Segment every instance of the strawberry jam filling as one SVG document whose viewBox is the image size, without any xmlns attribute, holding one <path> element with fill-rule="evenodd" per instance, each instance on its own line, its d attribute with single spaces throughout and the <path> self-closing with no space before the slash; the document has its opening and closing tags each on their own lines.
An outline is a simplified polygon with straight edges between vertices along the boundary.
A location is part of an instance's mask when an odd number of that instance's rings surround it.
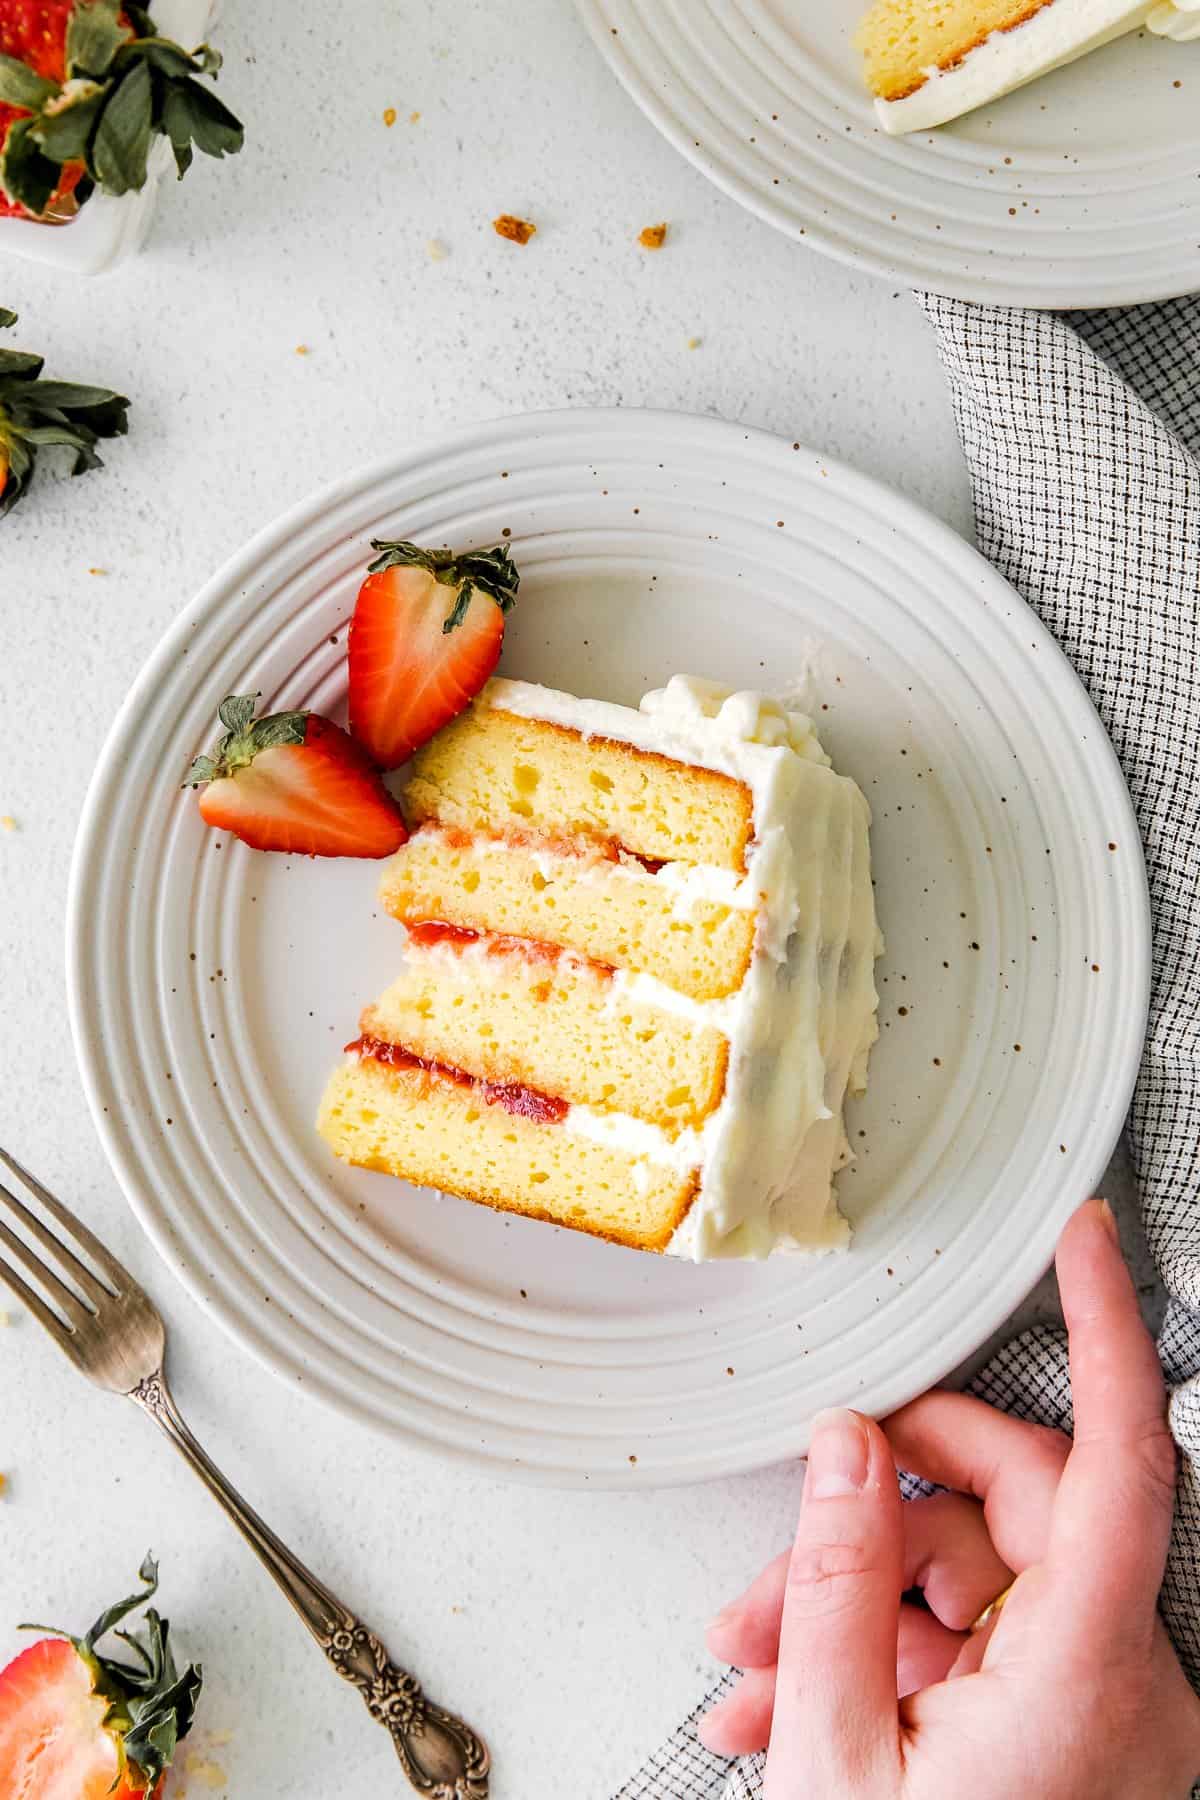
<svg viewBox="0 0 1200 1800">
<path fill-rule="evenodd" d="M 473 831 L 432 819 L 424 822 L 420 830 L 438 834 L 451 849 L 472 850 L 481 842 L 501 843 L 512 849 L 539 851 L 580 860 L 630 864 L 637 864 L 650 874 L 656 874 L 666 865 L 667 860 L 642 855 L 627 848 L 614 838 L 588 834 L 573 836 L 551 831 L 529 831 L 511 825 L 499 831 Z"/>
<path fill-rule="evenodd" d="M 420 1069 L 478 1092 L 488 1105 L 499 1105 L 515 1116 L 537 1123 L 560 1123 L 570 1109 L 568 1103 L 559 1098 L 542 1094 L 519 1083 L 494 1083 L 471 1075 L 455 1067 L 419 1056 L 397 1043 L 365 1034 L 345 1046 L 346 1051 L 391 1067 Z"/>
<path fill-rule="evenodd" d="M 419 949 L 429 948 L 444 944 L 456 950 L 466 949 L 475 944 L 482 944 L 487 955 L 498 957 L 513 955 L 522 957 L 529 962 L 556 964 L 567 953 L 563 947 L 543 940 L 500 933 L 490 933 L 438 920 L 406 921 L 405 927 L 411 942 Z M 577 956 L 574 960 L 588 963 L 598 976 L 610 978 L 614 974 L 613 965 Z"/>
</svg>

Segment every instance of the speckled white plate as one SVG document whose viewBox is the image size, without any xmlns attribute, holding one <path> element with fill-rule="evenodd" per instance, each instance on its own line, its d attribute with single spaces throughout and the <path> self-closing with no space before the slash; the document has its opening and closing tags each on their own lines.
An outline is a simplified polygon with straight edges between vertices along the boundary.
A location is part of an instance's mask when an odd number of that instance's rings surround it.
<svg viewBox="0 0 1200 1800">
<path fill-rule="evenodd" d="M 758 1466 L 801 1450 L 813 1411 L 835 1401 L 886 1411 L 942 1376 L 999 1324 L 1045 1268 L 1060 1226 L 1102 1171 L 1127 1107 L 1143 1031 L 1149 953 L 1144 871 L 1126 791 L 1096 715 L 1060 652 L 1012 590 L 956 536 L 903 499 L 802 446 L 707 419 L 626 411 L 578 411 L 489 424 L 347 478 L 265 531 L 191 603 L 134 685 L 97 767 L 72 867 L 69 996 L 83 1078 L 106 1151 L 138 1215 L 171 1268 L 239 1341 L 290 1381 L 413 1444 L 519 1479 L 614 1486 L 688 1480 Z M 781 686 L 802 672 L 820 641 L 821 729 L 839 766 L 858 777 L 875 807 L 874 866 L 888 952 L 880 967 L 882 1033 L 868 1098 L 849 1121 L 859 1161 L 841 1180 L 856 1237 L 845 1257 L 695 1268 L 444 1198 L 336 1164 L 311 1128 L 320 1090 L 364 1004 L 396 973 L 398 928 L 375 908 L 376 866 L 262 856 L 204 828 L 180 780 L 226 693 L 261 689 L 267 706 L 343 707 L 345 630 L 373 533 L 477 547 L 508 533 L 524 579 L 502 662 L 509 673 L 629 703 L 680 668 L 738 685 Z"/>
<path fill-rule="evenodd" d="M 1084 307 L 1133 303 L 1192 291 L 1200 285 L 1200 43 L 1179 44 L 1136 33 L 948 127 L 895 140 L 878 128 L 851 39 L 868 0 L 577 0 L 592 35 L 633 97 L 673 144 L 728 193 L 769 222 L 832 256 L 905 283 L 973 300 L 1029 306 Z"/>
</svg>

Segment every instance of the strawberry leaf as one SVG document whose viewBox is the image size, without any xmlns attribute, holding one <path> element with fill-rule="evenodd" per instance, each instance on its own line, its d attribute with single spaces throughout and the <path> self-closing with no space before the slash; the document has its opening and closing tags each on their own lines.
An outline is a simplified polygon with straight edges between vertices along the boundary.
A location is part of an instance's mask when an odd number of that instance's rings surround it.
<svg viewBox="0 0 1200 1800">
<path fill-rule="evenodd" d="M 53 380 L 44 380 L 39 382 L 35 392 L 39 408 L 91 412 L 97 409 L 107 409 L 117 400 L 122 407 L 127 407 L 128 403 L 105 388 L 83 384 Z"/>
<path fill-rule="evenodd" d="M 120 22 L 118 0 L 81 0 L 74 10 L 68 23 L 65 42 L 65 56 L 68 73 L 71 78 L 83 75 L 98 79 L 106 75 L 118 51 L 129 40 L 129 32 Z"/>
<path fill-rule="evenodd" d="M 143 1584 L 143 1590 L 106 1609 L 98 1618 L 84 1638 L 83 1643 L 89 1650 L 95 1647 L 96 1642 L 142 1603 L 149 1600 L 158 1589 L 158 1566 L 152 1555 L 147 1554 L 138 1572 L 139 1581 Z"/>
<path fill-rule="evenodd" d="M 7 328 L 15 325 L 18 319 L 18 315 L 10 309 L 0 306 L 0 328 Z"/>
<path fill-rule="evenodd" d="M 9 379 L 35 381 L 40 374 L 45 361 L 41 356 L 4 349 L 0 353 L 0 384 Z"/>
<path fill-rule="evenodd" d="M 166 39 L 151 37 L 137 42 L 137 52 L 152 68 L 169 77 L 186 78 L 200 70 L 205 73 L 215 73 L 222 63 L 219 54 L 207 46 L 201 46 L 193 55 L 186 52 L 181 46 Z"/>
<path fill-rule="evenodd" d="M 9 126 L 0 155 L 0 183 L 9 199 L 34 216 L 43 215 L 61 178 L 61 166 L 43 153 L 32 133 L 37 121 L 35 116 L 17 118 Z"/>
<path fill-rule="evenodd" d="M 221 704 L 218 710 L 218 718 L 230 734 L 239 735 L 245 732 L 252 723 L 256 709 L 258 696 L 253 694 L 244 696 L 229 696 Z"/>
<path fill-rule="evenodd" d="M 194 787 L 217 780 L 220 772 L 217 762 L 206 754 L 199 754 L 194 758 L 185 780 L 180 786 L 187 787 Z"/>
<path fill-rule="evenodd" d="M 106 192 L 117 195 L 142 188 L 146 179 L 153 118 L 151 77 L 148 65 L 140 59 L 116 86 L 102 112 L 92 145 L 91 164 L 98 182 Z"/>
<path fill-rule="evenodd" d="M 25 63 L 8 55 L 0 55 L 0 102 L 34 112 L 59 93 L 57 83 L 39 75 Z"/>
<path fill-rule="evenodd" d="M 82 158 L 85 154 L 98 118 L 107 101 L 106 89 L 95 88 L 60 108 L 43 112 L 31 126 L 31 135 L 48 158 L 60 164 Z"/>
<path fill-rule="evenodd" d="M 210 91 L 190 78 L 171 83 L 164 101 L 163 121 L 178 156 L 178 147 L 181 142 L 193 142 L 202 153 L 217 158 L 238 152 L 244 144 L 244 128 L 234 114 Z"/>
</svg>

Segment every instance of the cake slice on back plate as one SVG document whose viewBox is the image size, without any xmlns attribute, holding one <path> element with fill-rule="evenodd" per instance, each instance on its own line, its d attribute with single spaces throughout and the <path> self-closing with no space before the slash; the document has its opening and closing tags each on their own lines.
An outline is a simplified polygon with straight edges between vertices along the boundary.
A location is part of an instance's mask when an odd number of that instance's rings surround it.
<svg viewBox="0 0 1200 1800">
<path fill-rule="evenodd" d="M 855 45 L 864 54 L 866 82 L 876 97 L 876 113 L 884 129 L 893 135 L 932 128 L 983 105 L 1140 27 L 1175 40 L 1200 39 L 1200 0 L 875 0 L 856 32 Z"/>
<path fill-rule="evenodd" d="M 832 770 L 808 719 L 761 697 L 678 676 L 634 710 L 499 678 L 417 753 L 403 800 L 413 835 L 384 870 L 381 898 L 407 929 L 403 973 L 361 1019 L 360 1035 L 330 1080 L 318 1126 L 335 1153 L 353 1163 L 636 1247 L 694 1258 L 767 1255 L 775 1247 L 838 1248 L 849 1234 L 834 1200 L 833 1177 L 850 1158 L 842 1117 L 844 1097 L 865 1087 L 867 1054 L 877 1034 L 874 961 L 880 947 L 870 875 L 867 804 L 856 784 Z"/>
</svg>

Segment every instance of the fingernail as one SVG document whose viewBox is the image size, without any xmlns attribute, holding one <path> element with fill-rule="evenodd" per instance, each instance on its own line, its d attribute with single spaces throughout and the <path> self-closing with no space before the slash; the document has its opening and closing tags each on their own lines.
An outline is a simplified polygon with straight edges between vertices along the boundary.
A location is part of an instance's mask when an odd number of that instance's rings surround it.
<svg viewBox="0 0 1200 1800">
<path fill-rule="evenodd" d="M 1099 1198 L 1097 1212 L 1100 1220 L 1114 1241 L 1119 1245 L 1119 1231 L 1117 1221 L 1111 1206 L 1106 1198 Z"/>
<path fill-rule="evenodd" d="M 808 1453 L 808 1469 L 805 1488 L 806 1497 L 818 1500 L 842 1497 L 859 1492 L 866 1483 L 869 1464 L 869 1443 L 863 1420 L 855 1413 L 845 1408 L 820 1412 L 814 1419 L 812 1437 Z"/>
<path fill-rule="evenodd" d="M 716 1631 L 727 1625 L 734 1616 L 737 1610 L 737 1603 L 732 1603 L 722 1608 L 710 1621 L 705 1630 L 709 1633 Z"/>
</svg>

